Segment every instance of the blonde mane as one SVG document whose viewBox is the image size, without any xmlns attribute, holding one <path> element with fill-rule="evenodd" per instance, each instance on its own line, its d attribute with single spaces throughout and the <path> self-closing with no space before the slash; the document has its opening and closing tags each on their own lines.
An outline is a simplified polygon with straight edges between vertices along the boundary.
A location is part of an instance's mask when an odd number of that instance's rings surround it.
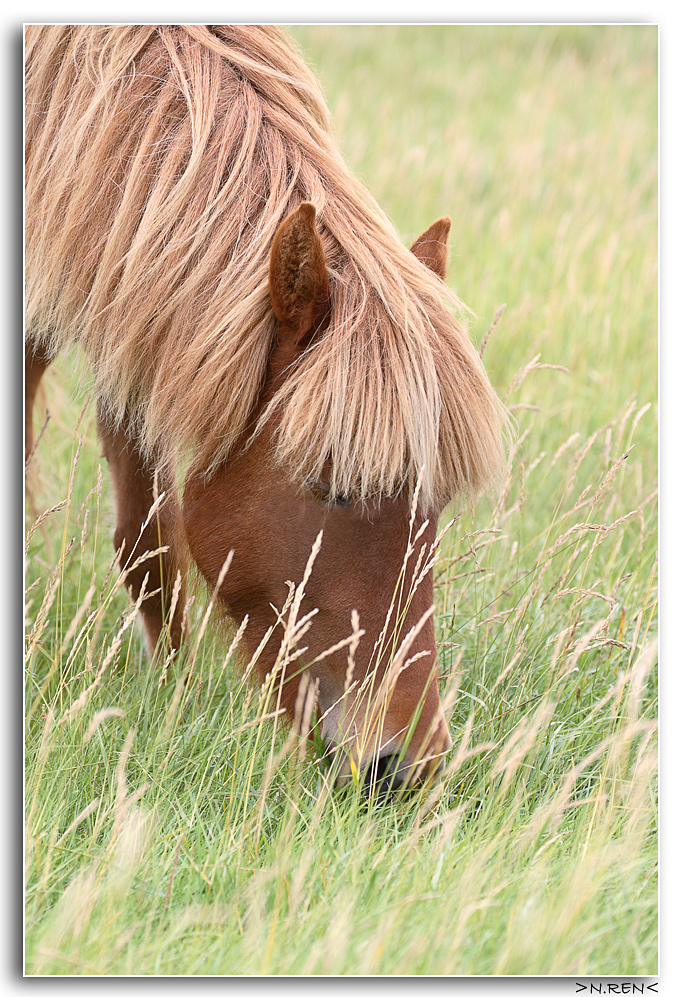
<svg viewBox="0 0 680 997">
<path fill-rule="evenodd" d="M 251 429 L 277 328 L 267 287 L 270 245 L 279 223 L 305 199 L 314 203 L 328 263 L 332 308 L 329 328 L 304 354 L 262 417 L 278 409 L 277 455 L 299 479 L 318 478 L 332 465 L 332 490 L 363 498 L 413 490 L 422 468 L 422 504 L 444 504 L 457 492 L 472 493 L 492 483 L 503 461 L 503 412 L 472 343 L 453 315 L 461 305 L 455 295 L 401 244 L 391 224 L 347 169 L 333 140 L 322 90 L 283 32 L 273 26 L 35 26 L 26 28 L 26 305 L 28 336 L 54 350 L 78 341 L 93 367 L 96 389 L 112 419 L 132 418 L 141 446 L 161 464 L 192 451 L 200 468 L 211 470 Z"/>
</svg>

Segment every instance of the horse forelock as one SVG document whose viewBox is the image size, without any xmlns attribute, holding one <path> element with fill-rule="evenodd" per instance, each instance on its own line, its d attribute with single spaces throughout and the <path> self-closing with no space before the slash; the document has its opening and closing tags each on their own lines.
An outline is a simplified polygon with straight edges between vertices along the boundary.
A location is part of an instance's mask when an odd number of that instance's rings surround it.
<svg viewBox="0 0 680 997">
<path fill-rule="evenodd" d="M 32 336 L 49 340 L 55 349 L 78 340 L 93 365 L 96 389 L 115 418 L 132 411 L 142 445 L 161 461 L 194 449 L 197 464 L 207 469 L 221 463 L 252 424 L 277 328 L 267 287 L 269 248 L 280 222 L 305 199 L 314 202 L 329 271 L 331 315 L 326 332 L 310 345 L 260 417 L 256 431 L 277 411 L 276 453 L 302 481 L 331 469 L 331 490 L 364 498 L 420 488 L 423 504 L 443 504 L 458 491 L 473 492 L 493 482 L 501 466 L 503 412 L 471 341 L 455 316 L 461 302 L 401 244 L 387 219 L 346 168 L 328 130 L 328 114 L 319 85 L 283 33 L 272 27 L 57 26 L 26 29 L 26 211 L 27 317 Z"/>
</svg>

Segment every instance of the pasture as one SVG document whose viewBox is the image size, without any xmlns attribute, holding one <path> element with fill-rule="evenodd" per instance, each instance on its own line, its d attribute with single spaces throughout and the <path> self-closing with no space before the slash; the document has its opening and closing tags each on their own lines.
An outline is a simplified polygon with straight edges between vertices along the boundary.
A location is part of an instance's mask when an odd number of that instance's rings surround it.
<svg viewBox="0 0 680 997">
<path fill-rule="evenodd" d="M 367 802 L 355 785 L 334 793 L 323 778 L 316 744 L 292 738 L 275 713 L 270 690 L 249 682 L 239 669 L 238 635 L 210 627 L 210 596 L 198 586 L 190 610 L 192 637 L 168 668 L 150 667 L 113 559 L 110 487 L 98 440 L 88 372 L 75 356 L 60 356 L 46 376 L 37 419 L 36 481 L 26 502 L 25 957 L 27 974 L 267 974 L 654 975 L 657 964 L 657 33 L 654 27 L 295 26 L 291 32 L 322 81 L 342 153 L 410 244 L 436 217 L 452 217 L 448 283 L 473 311 L 463 318 L 516 425 L 504 485 L 473 508 L 451 507 L 435 573 L 435 623 L 445 709 L 453 742 L 442 782 L 415 797 Z"/>
</svg>

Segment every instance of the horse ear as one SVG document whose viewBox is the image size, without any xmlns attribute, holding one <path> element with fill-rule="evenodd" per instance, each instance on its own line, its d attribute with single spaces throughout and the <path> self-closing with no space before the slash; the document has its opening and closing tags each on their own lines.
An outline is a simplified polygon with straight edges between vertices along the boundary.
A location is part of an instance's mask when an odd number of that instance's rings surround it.
<svg viewBox="0 0 680 997">
<path fill-rule="evenodd" d="M 281 325 L 280 338 L 291 338 L 298 346 L 306 345 L 305 338 L 314 332 L 329 308 L 329 285 L 323 246 L 315 225 L 316 209 L 310 202 L 304 202 L 280 224 L 273 241 L 270 258 L 269 289 L 274 312 Z"/>
<path fill-rule="evenodd" d="M 450 217 L 446 216 L 433 223 L 416 241 L 411 248 L 411 252 L 424 264 L 444 281 L 446 277 L 447 261 L 447 241 L 451 223 Z"/>
</svg>

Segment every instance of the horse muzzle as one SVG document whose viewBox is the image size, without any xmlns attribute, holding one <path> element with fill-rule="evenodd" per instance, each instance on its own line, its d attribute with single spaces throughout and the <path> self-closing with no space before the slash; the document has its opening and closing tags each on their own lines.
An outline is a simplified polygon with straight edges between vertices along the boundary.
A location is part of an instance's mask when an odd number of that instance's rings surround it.
<svg viewBox="0 0 680 997">
<path fill-rule="evenodd" d="M 442 722 L 426 753 L 421 751 L 414 757 L 408 750 L 394 751 L 385 750 L 365 760 L 355 758 L 353 753 L 338 747 L 331 747 L 326 756 L 329 770 L 332 774 L 336 789 L 353 784 L 360 784 L 363 794 L 368 798 L 383 799 L 428 787 L 438 781 L 446 768 L 445 755 L 452 743 L 446 725 Z"/>
</svg>

